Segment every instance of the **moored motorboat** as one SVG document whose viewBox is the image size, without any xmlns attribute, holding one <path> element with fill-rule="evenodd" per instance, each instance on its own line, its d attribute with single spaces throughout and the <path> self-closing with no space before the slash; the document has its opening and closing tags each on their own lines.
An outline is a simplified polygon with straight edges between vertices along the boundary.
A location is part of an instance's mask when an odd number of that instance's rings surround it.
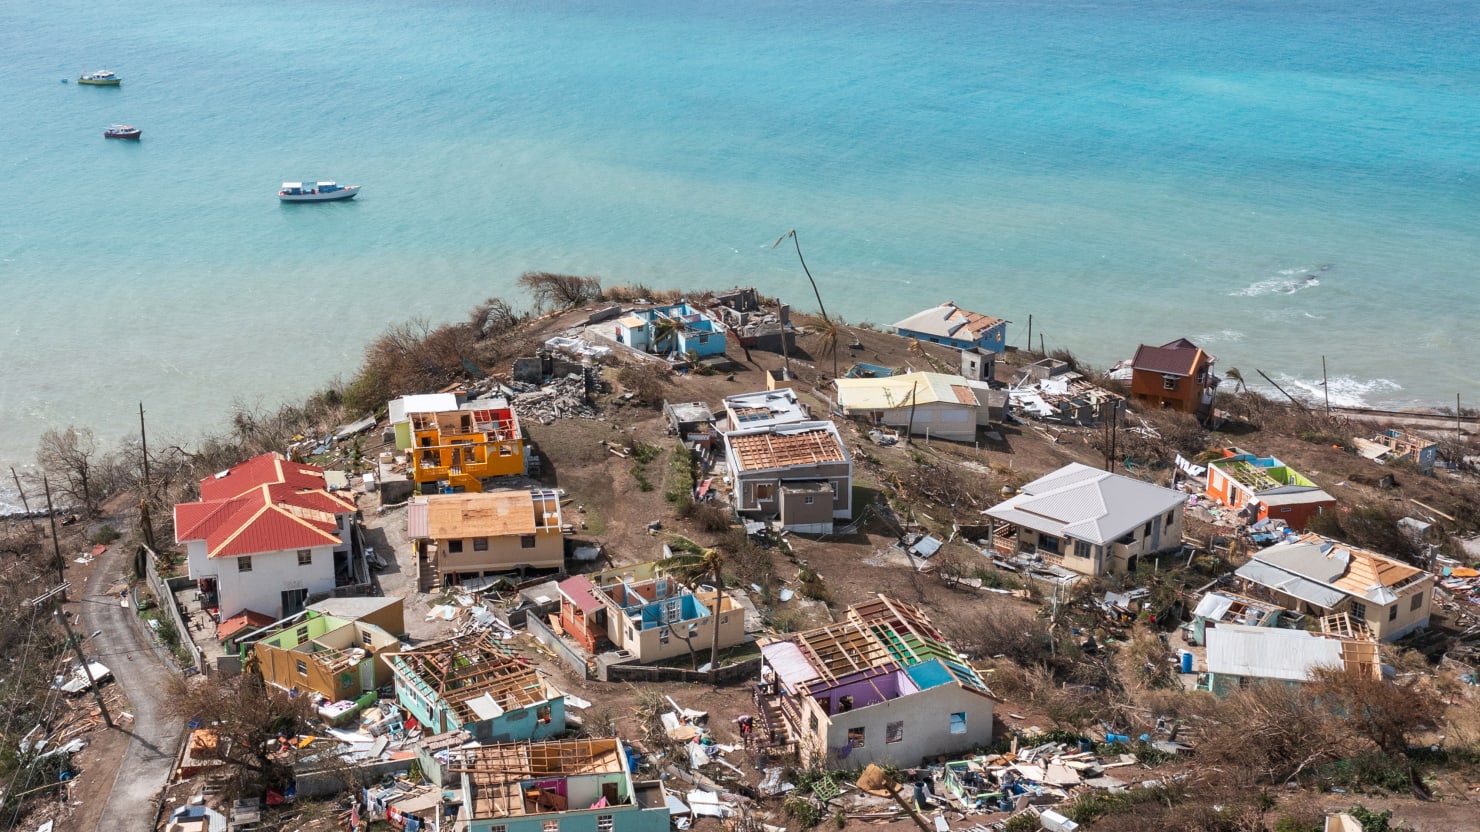
<svg viewBox="0 0 1480 832">
<path fill-rule="evenodd" d="M 105 70 L 99 70 L 93 72 L 85 73 L 78 79 L 78 83 L 82 85 L 109 86 L 117 86 L 121 84 L 122 79 L 113 72 Z"/>
<path fill-rule="evenodd" d="M 141 136 L 141 130 L 131 125 L 119 124 L 114 124 L 107 128 L 104 133 L 104 138 L 117 139 L 133 139 L 138 140 Z"/>
<path fill-rule="evenodd" d="M 322 181 L 314 183 L 284 182 L 278 194 L 281 201 L 288 202 L 314 202 L 350 199 L 356 196 L 361 186 L 357 185 L 342 186 L 333 181 Z"/>
</svg>

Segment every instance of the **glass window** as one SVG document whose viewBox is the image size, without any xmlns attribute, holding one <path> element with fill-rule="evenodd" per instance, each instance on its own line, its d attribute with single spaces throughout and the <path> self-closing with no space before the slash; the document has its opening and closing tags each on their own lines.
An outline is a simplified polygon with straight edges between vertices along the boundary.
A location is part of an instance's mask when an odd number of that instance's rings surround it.
<svg viewBox="0 0 1480 832">
<path fill-rule="evenodd" d="M 1074 553 L 1076 557 L 1085 558 L 1091 557 L 1091 544 L 1083 541 L 1074 541 Z"/>
<path fill-rule="evenodd" d="M 455 554 L 462 553 L 463 549 L 463 542 L 461 539 L 447 540 L 447 550 L 449 554 Z"/>
<path fill-rule="evenodd" d="M 861 748 L 865 747 L 865 727 L 848 728 L 847 737 L 849 746 L 853 748 Z"/>
<path fill-rule="evenodd" d="M 296 661 L 296 670 L 300 675 L 307 676 L 307 667 L 306 662 L 302 660 Z"/>
<path fill-rule="evenodd" d="M 297 562 L 300 566 L 312 564 L 312 552 L 308 549 L 297 550 Z"/>
<path fill-rule="evenodd" d="M 1365 605 L 1364 603 L 1353 601 L 1351 605 L 1351 616 L 1360 620 L 1367 620 L 1367 613 Z"/>
<path fill-rule="evenodd" d="M 1176 390 L 1178 386 L 1178 378 L 1174 376 L 1164 376 L 1163 378 L 1164 390 Z"/>
<path fill-rule="evenodd" d="M 665 645 L 669 643 L 670 637 L 670 631 L 669 627 L 665 626 L 660 628 L 659 633 L 659 641 L 660 645 Z"/>
<path fill-rule="evenodd" d="M 904 730 L 902 721 L 886 723 L 886 744 L 901 742 L 904 737 Z"/>
<path fill-rule="evenodd" d="M 1388 620 L 1392 621 L 1396 620 L 1398 612 L 1398 604 L 1393 604 L 1389 609 Z"/>
<path fill-rule="evenodd" d="M 367 646 L 373 646 L 373 637 L 370 631 L 367 630 L 362 632 L 361 637 L 362 643 Z"/>
<path fill-rule="evenodd" d="M 1410 609 L 1412 611 L 1418 611 L 1422 606 L 1424 594 L 1421 592 L 1414 595 L 1411 600 Z"/>
<path fill-rule="evenodd" d="M 967 731 L 967 714 L 963 712 L 950 713 L 949 722 L 949 730 L 951 734 L 965 734 Z"/>
<path fill-rule="evenodd" d="M 536 547 L 536 536 L 532 534 L 521 535 L 520 540 L 521 549 L 531 549 Z"/>
<path fill-rule="evenodd" d="M 558 820 L 546 820 L 542 822 L 542 832 L 559 832 L 560 825 Z"/>
<path fill-rule="evenodd" d="M 489 542 L 487 537 L 473 538 L 473 551 L 487 551 L 489 548 Z"/>
<path fill-rule="evenodd" d="M 613 815 L 608 814 L 606 815 L 598 815 L 596 819 L 596 826 L 597 832 L 613 832 L 614 826 L 614 819 Z"/>
<path fill-rule="evenodd" d="M 244 573 L 253 571 L 252 560 L 250 556 L 244 556 L 237 559 L 237 567 L 239 572 Z"/>
</svg>

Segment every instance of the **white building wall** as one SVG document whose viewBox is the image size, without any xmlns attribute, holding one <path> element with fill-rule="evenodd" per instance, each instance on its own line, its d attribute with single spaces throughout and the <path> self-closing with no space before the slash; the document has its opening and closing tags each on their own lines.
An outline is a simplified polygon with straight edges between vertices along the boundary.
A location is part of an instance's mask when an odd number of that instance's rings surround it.
<svg viewBox="0 0 1480 832">
<path fill-rule="evenodd" d="M 186 547 L 188 574 L 192 580 L 214 577 L 218 574 L 218 563 L 208 558 L 205 540 L 186 541 Z"/>
<path fill-rule="evenodd" d="M 992 739 L 994 701 L 989 697 L 966 690 L 954 684 L 946 684 L 877 704 L 833 715 L 819 726 L 819 733 L 825 731 L 826 762 L 852 768 L 864 766 L 871 762 L 907 767 L 917 765 L 926 757 L 956 753 L 991 744 Z M 864 728 L 865 746 L 853 749 L 846 758 L 838 758 L 837 752 L 848 745 L 849 730 Z M 951 733 L 951 714 L 965 713 L 965 733 Z M 902 722 L 899 742 L 888 742 L 889 725 Z"/>
<path fill-rule="evenodd" d="M 251 555 L 251 572 L 240 572 L 238 556 L 212 559 L 218 570 L 219 605 L 223 619 L 247 609 L 280 618 L 282 610 L 281 593 L 286 590 L 307 589 L 310 595 L 329 592 L 335 585 L 332 544 L 311 548 L 312 564 L 303 565 L 298 564 L 297 549 Z"/>
</svg>

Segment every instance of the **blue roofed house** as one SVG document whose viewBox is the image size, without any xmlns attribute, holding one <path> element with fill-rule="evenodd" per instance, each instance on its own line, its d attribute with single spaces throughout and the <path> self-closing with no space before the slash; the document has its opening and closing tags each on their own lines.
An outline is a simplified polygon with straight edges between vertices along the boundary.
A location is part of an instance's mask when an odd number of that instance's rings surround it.
<svg viewBox="0 0 1480 832">
<path fill-rule="evenodd" d="M 1005 332 L 1009 321 L 964 310 L 948 300 L 944 304 L 917 313 L 894 324 L 897 334 L 904 337 L 965 349 L 974 348 L 998 354 L 1006 351 Z"/>
<path fill-rule="evenodd" d="M 726 350 L 725 326 L 711 316 L 685 302 L 675 304 L 629 311 L 615 321 L 615 340 L 640 351 L 663 354 L 676 353 L 701 357 L 723 354 Z"/>
<path fill-rule="evenodd" d="M 564 694 L 543 679 L 535 667 L 513 657 L 502 643 L 486 632 L 452 638 L 381 657 L 391 668 L 397 700 L 419 721 L 428 735 L 463 729 L 482 742 L 505 742 L 556 737 L 565 730 Z"/>
</svg>

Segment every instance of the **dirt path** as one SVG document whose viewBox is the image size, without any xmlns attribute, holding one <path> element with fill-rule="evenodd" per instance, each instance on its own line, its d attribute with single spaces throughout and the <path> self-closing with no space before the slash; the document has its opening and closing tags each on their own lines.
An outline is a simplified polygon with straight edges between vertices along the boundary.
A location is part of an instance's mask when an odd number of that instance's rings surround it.
<svg viewBox="0 0 1480 832">
<path fill-rule="evenodd" d="M 179 672 L 159 659 L 150 639 L 143 633 L 133 611 L 121 605 L 114 585 L 121 586 L 121 575 L 129 554 L 116 546 L 98 558 L 80 601 L 82 625 L 86 633 L 99 632 L 88 644 L 90 653 L 108 666 L 130 702 L 135 722 L 127 729 L 114 729 L 130 735 L 128 746 L 105 798 L 106 773 L 101 772 L 95 799 L 86 800 L 73 828 L 78 830 L 153 829 L 155 817 L 155 798 L 167 782 L 184 729 L 180 721 L 167 715 L 163 703 L 167 676 Z"/>
</svg>

